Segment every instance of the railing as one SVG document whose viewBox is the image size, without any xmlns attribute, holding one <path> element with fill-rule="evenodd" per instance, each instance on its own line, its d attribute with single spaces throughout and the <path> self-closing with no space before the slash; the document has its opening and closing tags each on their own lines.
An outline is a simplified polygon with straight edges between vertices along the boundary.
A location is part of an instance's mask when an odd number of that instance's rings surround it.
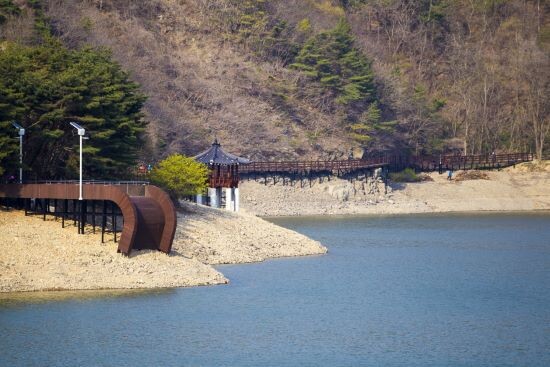
<svg viewBox="0 0 550 367">
<path fill-rule="evenodd" d="M 532 153 L 512 153 L 510 154 L 497 154 L 469 155 L 465 156 L 461 155 L 422 156 L 401 157 L 397 156 L 392 157 L 390 161 L 393 169 L 400 169 L 410 167 L 420 171 L 432 171 L 444 169 L 462 170 L 475 169 L 499 168 L 513 165 L 519 163 L 531 161 L 535 158 Z"/>
<path fill-rule="evenodd" d="M 82 180 L 83 185 L 87 184 L 106 185 L 149 185 L 150 183 L 149 181 L 133 180 L 118 181 L 102 180 Z M 30 184 L 78 184 L 81 182 L 78 180 L 30 180 L 23 183 Z"/>
<path fill-rule="evenodd" d="M 347 172 L 360 169 L 375 168 L 389 164 L 387 157 L 376 157 L 378 158 L 366 159 L 335 160 L 313 161 L 290 161 L 268 162 L 251 162 L 250 164 L 239 166 L 239 173 L 245 174 L 250 173 L 259 173 L 268 172 L 272 173 L 279 172 L 291 173 L 316 172 Z"/>
<path fill-rule="evenodd" d="M 239 177 L 235 176 L 223 175 L 225 176 L 210 176 L 208 180 L 209 180 L 209 187 L 234 187 L 238 186 L 238 178 Z"/>
<path fill-rule="evenodd" d="M 531 153 L 512 153 L 510 154 L 458 155 L 405 156 L 383 156 L 365 159 L 309 161 L 252 162 L 246 165 L 239 166 L 239 174 L 256 174 L 267 173 L 306 174 L 318 172 L 326 172 L 344 174 L 363 169 L 370 169 L 389 165 L 392 170 L 399 170 L 410 167 L 420 171 L 432 171 L 444 169 L 476 169 L 499 168 L 533 160 L 535 156 Z"/>
</svg>

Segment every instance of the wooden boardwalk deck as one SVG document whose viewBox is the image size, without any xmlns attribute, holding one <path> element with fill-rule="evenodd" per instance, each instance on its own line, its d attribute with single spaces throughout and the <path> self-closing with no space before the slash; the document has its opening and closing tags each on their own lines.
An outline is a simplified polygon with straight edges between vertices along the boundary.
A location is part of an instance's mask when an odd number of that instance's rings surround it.
<svg viewBox="0 0 550 367">
<path fill-rule="evenodd" d="M 78 222 L 78 232 L 83 234 L 87 219 L 91 218 L 95 230 L 96 217 L 101 217 L 102 239 L 105 231 L 107 216 L 112 217 L 112 230 L 115 235 L 115 242 L 117 229 L 116 218 L 120 212 L 123 217 L 122 230 L 118 247 L 118 251 L 129 255 L 132 249 L 158 249 L 169 254 L 171 248 L 177 223 L 176 211 L 170 198 L 165 192 L 156 186 L 143 184 L 95 182 L 83 184 L 83 199 L 79 200 L 79 183 L 50 181 L 46 183 L 0 184 L 0 198 L 5 198 L 3 203 L 18 202 L 25 210 L 25 214 L 32 208 L 31 199 L 35 202 L 34 211 L 39 207 L 44 218 L 49 214 L 61 218 L 63 226 L 65 220 L 73 217 L 74 223 Z M 104 207 L 101 211 L 96 211 L 96 203 L 99 208 Z M 52 202 L 54 208 L 52 213 L 51 208 Z"/>
<path fill-rule="evenodd" d="M 274 174 L 278 173 L 289 174 L 308 174 L 324 172 L 340 175 L 360 170 L 372 169 L 382 167 L 389 164 L 387 157 L 377 157 L 379 158 L 363 159 L 335 160 L 301 161 L 253 162 L 239 167 L 239 174 L 260 174 L 267 173 Z"/>
<path fill-rule="evenodd" d="M 532 161 L 535 156 L 531 153 L 513 153 L 509 154 L 496 154 L 474 155 L 465 155 L 417 156 L 404 157 L 396 156 L 390 158 L 389 163 L 393 170 L 400 170 L 406 168 L 412 168 L 418 171 L 423 172 L 447 170 L 498 169 L 514 165 L 520 163 Z"/>
<path fill-rule="evenodd" d="M 262 161 L 239 166 L 239 174 L 244 175 L 272 175 L 276 174 L 308 176 L 312 174 L 325 173 L 339 176 L 359 171 L 385 167 L 393 171 L 398 171 L 407 168 L 412 168 L 419 172 L 439 171 L 446 170 L 497 169 L 533 160 L 535 156 L 531 153 L 512 153 L 510 154 L 460 155 L 402 156 L 394 156 L 386 155 L 374 158 L 360 159 L 305 161 L 278 161 L 274 162 Z"/>
</svg>

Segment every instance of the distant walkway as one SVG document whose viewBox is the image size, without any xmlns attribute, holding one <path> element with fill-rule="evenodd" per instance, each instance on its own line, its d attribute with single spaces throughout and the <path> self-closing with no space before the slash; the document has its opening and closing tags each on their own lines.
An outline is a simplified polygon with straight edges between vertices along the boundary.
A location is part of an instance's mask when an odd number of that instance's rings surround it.
<svg viewBox="0 0 550 367">
<path fill-rule="evenodd" d="M 532 161 L 535 156 L 531 153 L 513 153 L 509 154 L 461 155 L 395 156 L 386 155 L 381 157 L 360 159 L 305 161 L 253 162 L 239 166 L 239 173 L 245 175 L 269 175 L 308 176 L 316 174 L 332 174 L 338 176 L 384 167 L 392 171 L 399 171 L 407 168 L 411 168 L 421 172 L 453 170 L 488 169 L 498 169 L 524 162 Z"/>
<path fill-rule="evenodd" d="M 412 168 L 418 171 L 425 172 L 451 170 L 493 169 L 498 169 L 514 165 L 520 163 L 532 161 L 535 155 L 531 153 L 511 153 L 509 154 L 495 154 L 473 155 L 443 155 L 421 156 L 412 156 L 406 157 L 396 156 L 390 157 L 389 163 L 392 170 L 398 171 L 407 168 Z"/>
<path fill-rule="evenodd" d="M 75 225 L 78 221 L 78 230 L 82 235 L 86 224 L 90 218 L 95 233 L 96 217 L 98 217 L 102 233 L 102 242 L 107 225 L 107 220 L 109 216 L 116 243 L 117 221 L 117 216 L 122 215 L 122 230 L 117 251 L 129 255 L 132 249 L 157 249 L 166 253 L 170 252 L 176 228 L 176 211 L 169 196 L 162 189 L 144 182 L 129 181 L 109 182 L 100 181 L 84 182 L 82 186 L 82 196 L 80 200 L 79 185 L 77 181 L 46 181 L 42 183 L 6 184 L 0 184 L 0 198 L 5 206 L 17 206 L 25 209 L 25 214 L 34 212 L 43 216 L 44 221 L 47 215 L 53 215 L 56 219 L 61 217 L 62 227 L 71 217 Z"/>
<path fill-rule="evenodd" d="M 265 173 L 274 174 L 306 175 L 317 173 L 330 173 L 339 176 L 356 171 L 363 170 L 373 169 L 385 166 L 389 164 L 387 157 L 377 157 L 379 158 L 363 159 L 311 161 L 293 161 L 267 162 L 253 162 L 239 167 L 239 173 L 244 174 L 261 174 Z"/>
</svg>

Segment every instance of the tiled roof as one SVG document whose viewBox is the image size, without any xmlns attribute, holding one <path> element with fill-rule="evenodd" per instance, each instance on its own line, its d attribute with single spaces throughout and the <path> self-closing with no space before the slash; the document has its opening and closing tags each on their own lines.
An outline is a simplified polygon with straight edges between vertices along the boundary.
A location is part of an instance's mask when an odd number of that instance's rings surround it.
<svg viewBox="0 0 550 367">
<path fill-rule="evenodd" d="M 225 152 L 221 147 L 221 146 L 216 139 L 209 149 L 208 149 L 195 156 L 194 159 L 202 163 L 212 165 L 224 165 L 247 164 L 251 162 L 247 159 Z"/>
</svg>

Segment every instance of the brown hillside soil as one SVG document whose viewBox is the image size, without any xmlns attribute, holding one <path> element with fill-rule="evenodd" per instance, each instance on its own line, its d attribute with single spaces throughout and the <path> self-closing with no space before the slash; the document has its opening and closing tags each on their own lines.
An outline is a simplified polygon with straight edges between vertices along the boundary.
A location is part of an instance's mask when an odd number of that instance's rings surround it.
<svg viewBox="0 0 550 367">
<path fill-rule="evenodd" d="M 197 0 L 172 1 L 168 0 L 155 0 L 128 5 L 115 6 L 117 2 L 109 2 L 100 10 L 95 2 L 83 1 L 61 2 L 50 0 L 47 14 L 53 21 L 63 41 L 70 46 L 90 45 L 111 48 L 114 58 L 127 70 L 149 98 L 145 107 L 147 117 L 151 122 L 149 129 L 152 151 L 194 153 L 201 151 L 217 137 L 228 150 L 254 159 L 335 156 L 347 154 L 351 143 L 337 118 L 312 104 L 294 97 L 300 74 L 277 63 L 259 61 L 237 43 L 227 41 L 212 18 L 214 10 Z"/>
</svg>

